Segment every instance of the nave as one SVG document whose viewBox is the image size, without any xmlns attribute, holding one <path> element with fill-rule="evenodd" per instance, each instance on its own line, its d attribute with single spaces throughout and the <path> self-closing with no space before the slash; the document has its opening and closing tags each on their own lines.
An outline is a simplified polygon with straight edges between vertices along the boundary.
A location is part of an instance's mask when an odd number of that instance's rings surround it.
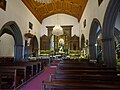
<svg viewBox="0 0 120 90">
<path fill-rule="evenodd" d="M 11 63 L 13 65 L 10 65 L 10 63 L 4 64 L 1 64 L 0 69 L 1 82 L 0 85 L 1 90 L 86 90 L 101 89 L 99 90 L 108 89 L 115 90 L 120 89 L 120 85 L 119 87 L 120 81 L 120 70 L 114 67 L 109 67 L 103 64 L 99 64 L 95 62 L 86 62 L 86 60 L 68 60 L 64 59 L 66 60 L 55 60 L 50 63 L 44 63 L 46 62 L 41 63 L 37 61 L 19 62 L 19 64 L 17 63 Z"/>
<path fill-rule="evenodd" d="M 107 67 L 107 66 L 99 64 L 96 64 L 92 62 L 85 62 L 77 60 L 65 60 L 61 61 L 57 61 L 57 64 L 55 63 L 56 61 L 53 61 L 49 67 L 47 67 L 47 68 L 44 72 L 37 76 L 37 77 L 26 84 L 20 89 L 19 90 L 53 90 L 94 90 L 98 89 L 102 90 L 104 89 L 115 90 L 120 89 L 120 85 L 119 87 L 120 82 L 120 78 L 119 73 L 120 75 L 120 70 L 116 70 L 116 68 Z M 53 66 L 54 65 L 56 66 Z"/>
<path fill-rule="evenodd" d="M 8 62 L 0 63 L 0 77 L 1 75 L 0 82 L 0 89 L 3 90 L 16 90 L 16 88 L 22 84 L 27 82 L 41 72 L 42 72 L 42 71 L 44 67 L 42 66 L 43 64 L 39 61 L 34 61 L 30 60 L 32 61 L 26 61 L 12 62 L 13 61 L 9 62 L 11 61 Z M 6 57 L 4 60 L 7 61 Z"/>
<path fill-rule="evenodd" d="M 54 72 L 56 69 L 56 67 L 48 67 L 44 70 L 46 71 L 44 71 L 40 74 L 38 75 L 33 79 L 29 81 L 29 82 L 22 86 L 17 89 L 20 90 L 43 90 L 42 87 L 42 81 L 45 81 L 43 80 L 48 81 L 49 81 L 50 74 L 54 74 Z"/>
<path fill-rule="evenodd" d="M 120 89 L 120 53 L 120 0 L 0 0 L 0 90 L 35 90 L 49 90 L 47 89 L 56 90 L 71 90 L 78 89 L 76 90 L 86 89 L 90 89 L 94 90 L 99 89 L 110 89 L 114 90 Z"/>
</svg>

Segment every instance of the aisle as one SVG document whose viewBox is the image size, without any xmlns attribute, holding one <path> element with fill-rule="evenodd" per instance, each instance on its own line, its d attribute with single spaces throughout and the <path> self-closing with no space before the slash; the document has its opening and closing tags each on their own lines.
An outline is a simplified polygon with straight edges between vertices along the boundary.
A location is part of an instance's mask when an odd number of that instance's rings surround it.
<svg viewBox="0 0 120 90">
<path fill-rule="evenodd" d="M 42 73 L 32 80 L 18 90 L 42 90 L 42 82 L 43 80 L 48 81 L 49 81 L 49 75 L 54 73 L 54 72 L 56 69 L 56 67 L 50 67 L 48 68 Z"/>
</svg>

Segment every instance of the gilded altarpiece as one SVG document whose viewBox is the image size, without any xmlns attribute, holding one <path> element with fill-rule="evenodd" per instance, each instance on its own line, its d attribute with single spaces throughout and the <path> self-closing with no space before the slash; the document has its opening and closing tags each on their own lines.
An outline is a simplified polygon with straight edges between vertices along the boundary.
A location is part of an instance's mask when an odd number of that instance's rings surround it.
<svg viewBox="0 0 120 90">
<path fill-rule="evenodd" d="M 79 37 L 75 35 L 72 37 L 71 36 L 70 43 L 70 50 L 79 50 Z"/>
<path fill-rule="evenodd" d="M 55 43 L 54 44 L 55 48 L 54 46 L 55 50 L 58 50 L 59 43 L 58 43 L 61 38 L 64 40 L 64 48 L 66 51 L 69 47 L 69 41 L 67 35 L 63 34 L 65 35 L 58 36 L 54 36 L 54 39 Z"/>
<path fill-rule="evenodd" d="M 40 50 L 49 50 L 50 48 L 49 37 L 45 35 L 44 35 L 40 37 Z"/>
<path fill-rule="evenodd" d="M 63 35 L 58 36 L 54 36 L 54 50 L 58 51 L 58 45 L 59 47 L 58 43 L 61 38 L 64 40 L 64 50 L 66 50 L 70 49 L 70 43 L 71 35 L 71 31 L 73 26 L 72 25 L 70 26 L 62 26 L 64 33 Z M 50 39 L 52 36 L 52 31 L 54 26 L 47 26 L 48 30 L 48 35 Z"/>
</svg>

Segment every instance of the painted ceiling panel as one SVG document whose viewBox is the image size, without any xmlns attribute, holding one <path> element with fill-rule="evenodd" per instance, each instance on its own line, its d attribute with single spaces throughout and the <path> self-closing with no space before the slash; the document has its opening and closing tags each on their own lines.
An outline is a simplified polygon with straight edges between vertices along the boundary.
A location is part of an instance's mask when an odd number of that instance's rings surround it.
<svg viewBox="0 0 120 90">
<path fill-rule="evenodd" d="M 80 21 L 80 19 L 87 3 L 89 1 L 87 0 L 56 0 L 50 3 L 44 4 L 46 3 L 40 3 L 36 1 L 32 0 L 22 0 L 23 2 L 27 7 L 39 21 L 41 24 L 42 22 L 42 20 L 49 16 L 54 14 L 61 13 L 67 14 L 75 17 L 79 20 L 77 21 Z"/>
</svg>

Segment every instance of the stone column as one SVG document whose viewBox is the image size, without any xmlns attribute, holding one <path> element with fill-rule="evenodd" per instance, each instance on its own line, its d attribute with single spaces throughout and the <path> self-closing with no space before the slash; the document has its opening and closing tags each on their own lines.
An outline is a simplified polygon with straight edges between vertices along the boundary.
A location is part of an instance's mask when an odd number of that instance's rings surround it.
<svg viewBox="0 0 120 90">
<path fill-rule="evenodd" d="M 115 45 L 114 38 L 104 38 L 106 39 L 102 39 L 103 45 L 103 56 L 104 62 L 107 66 L 114 67 L 116 64 L 116 60 L 115 49 Z"/>
<path fill-rule="evenodd" d="M 90 58 L 89 56 L 90 60 L 96 60 L 96 49 L 95 44 L 89 44 L 89 50 Z"/>
<path fill-rule="evenodd" d="M 23 45 L 15 45 L 14 48 L 15 46 L 14 51 L 14 55 L 15 61 L 19 61 L 23 59 Z"/>
</svg>

